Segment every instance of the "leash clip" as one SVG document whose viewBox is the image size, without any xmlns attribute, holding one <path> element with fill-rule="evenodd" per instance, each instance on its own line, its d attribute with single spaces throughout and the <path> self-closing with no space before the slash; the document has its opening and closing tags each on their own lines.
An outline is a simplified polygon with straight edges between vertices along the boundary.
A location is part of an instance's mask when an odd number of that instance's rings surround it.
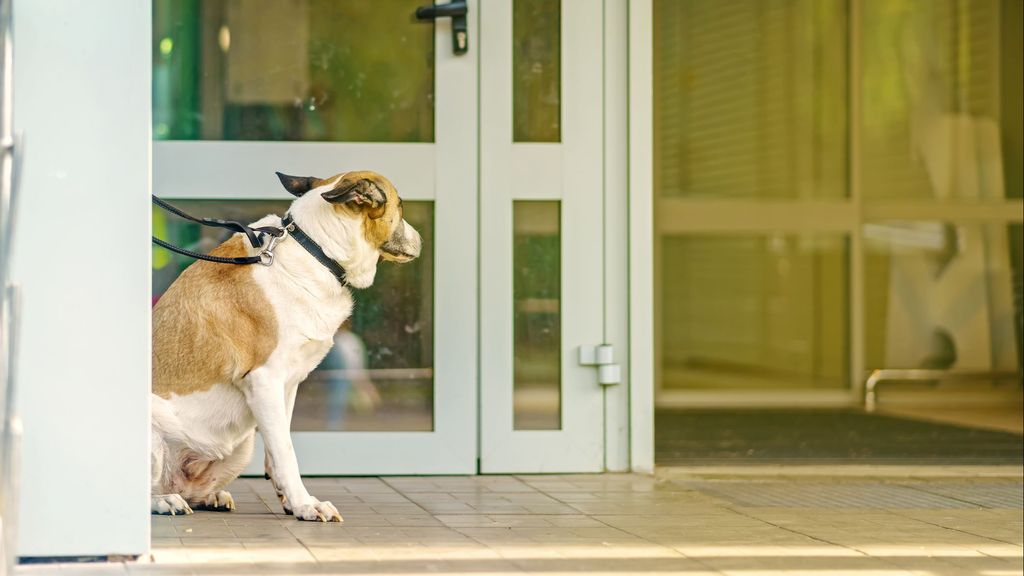
<svg viewBox="0 0 1024 576">
<path fill-rule="evenodd" d="M 271 235 L 267 247 L 259 253 L 260 264 L 270 267 L 274 261 L 274 251 L 279 242 L 285 239 L 288 235 L 288 228 L 282 228 L 282 232 L 279 236 Z"/>
</svg>

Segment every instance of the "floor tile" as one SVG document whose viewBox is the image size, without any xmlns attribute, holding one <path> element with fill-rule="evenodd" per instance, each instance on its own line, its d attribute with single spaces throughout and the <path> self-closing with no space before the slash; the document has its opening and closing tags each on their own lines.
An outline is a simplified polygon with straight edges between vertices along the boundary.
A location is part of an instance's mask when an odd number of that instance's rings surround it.
<svg viewBox="0 0 1024 576">
<path fill-rule="evenodd" d="M 774 477 L 768 480 L 747 474 L 718 474 L 483 476 L 356 478 L 308 478 L 310 492 L 337 504 L 346 520 L 343 524 L 302 522 L 284 514 L 270 483 L 260 478 L 239 479 L 229 487 L 239 507 L 235 513 L 198 512 L 190 516 L 152 517 L 152 556 L 137 562 L 19 566 L 18 574 L 389 574 L 551 574 L 593 572 L 604 574 L 767 575 L 822 575 L 1024 576 L 1024 522 L 1021 518 L 1020 478 L 960 477 L 907 467 L 900 476 L 873 477 L 867 472 L 851 477 Z"/>
</svg>

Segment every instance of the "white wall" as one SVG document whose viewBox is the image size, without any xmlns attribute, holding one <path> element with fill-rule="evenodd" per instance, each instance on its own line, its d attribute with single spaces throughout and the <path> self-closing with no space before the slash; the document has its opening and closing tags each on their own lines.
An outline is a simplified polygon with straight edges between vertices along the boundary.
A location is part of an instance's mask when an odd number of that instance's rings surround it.
<svg viewBox="0 0 1024 576">
<path fill-rule="evenodd" d="M 16 0 L 14 4 L 14 128 L 25 132 L 26 141 L 20 215 L 15 242 L 14 279 L 23 285 L 24 299 L 19 404 L 24 424 L 20 556 L 65 556 L 145 553 L 149 544 L 148 480 L 149 436 L 150 169 L 151 7 L 149 0 Z"/>
</svg>

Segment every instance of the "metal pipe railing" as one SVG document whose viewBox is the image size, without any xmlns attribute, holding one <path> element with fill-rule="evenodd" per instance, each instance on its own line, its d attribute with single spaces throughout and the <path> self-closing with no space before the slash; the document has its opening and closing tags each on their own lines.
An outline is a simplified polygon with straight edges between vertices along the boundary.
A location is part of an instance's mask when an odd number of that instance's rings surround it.
<svg viewBox="0 0 1024 576">
<path fill-rule="evenodd" d="M 883 382 L 901 381 L 958 380 L 980 380 L 993 381 L 1013 379 L 1022 379 L 1022 374 L 1018 372 L 1004 371 L 968 371 L 925 369 L 877 369 L 872 372 L 865 383 L 865 410 L 872 413 L 877 407 L 877 387 Z"/>
</svg>

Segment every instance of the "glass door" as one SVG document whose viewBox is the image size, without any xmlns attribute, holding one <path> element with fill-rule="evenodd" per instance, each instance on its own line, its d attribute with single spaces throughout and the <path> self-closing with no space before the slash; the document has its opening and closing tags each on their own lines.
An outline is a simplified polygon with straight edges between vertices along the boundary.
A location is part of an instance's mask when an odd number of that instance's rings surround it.
<svg viewBox="0 0 1024 576">
<path fill-rule="evenodd" d="M 454 55 L 449 19 L 418 23 L 412 16 L 423 0 L 338 1 L 306 0 L 155 0 L 153 18 L 153 180 L 155 193 L 196 214 L 250 222 L 268 213 L 284 214 L 290 197 L 277 182 L 274 172 L 322 177 L 349 170 L 374 170 L 391 179 L 404 199 L 406 218 L 424 238 L 423 256 L 408 265 L 381 264 L 374 287 L 357 292 L 354 314 L 335 337 L 335 348 L 300 388 L 292 420 L 293 437 L 302 474 L 471 473 L 476 471 L 477 294 L 476 117 L 476 2 L 470 1 L 469 53 Z M 206 252 L 224 236 L 154 213 L 154 233 L 176 244 Z M 155 249 L 153 256 L 154 300 L 190 261 Z M 263 473 L 263 451 L 258 447 L 248 473 Z"/>
<path fill-rule="evenodd" d="M 599 344 L 603 334 L 602 5 L 588 1 L 490 0 L 481 7 L 481 265 L 480 315 L 481 337 L 481 472 L 567 472 L 600 471 L 603 466 L 603 394 L 593 367 L 579 365 L 578 348 Z"/>
</svg>

